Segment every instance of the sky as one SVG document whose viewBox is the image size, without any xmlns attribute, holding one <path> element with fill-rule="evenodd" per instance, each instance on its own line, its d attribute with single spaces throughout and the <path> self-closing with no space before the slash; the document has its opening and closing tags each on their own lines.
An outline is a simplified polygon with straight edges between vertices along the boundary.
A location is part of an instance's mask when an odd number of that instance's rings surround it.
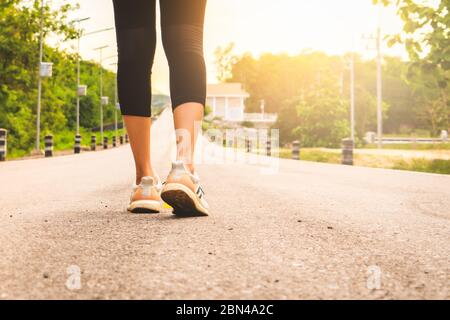
<svg viewBox="0 0 450 320">
<path fill-rule="evenodd" d="M 373 0 L 208 0 L 205 22 L 204 49 L 208 72 L 208 82 L 216 82 L 214 59 L 214 50 L 219 46 L 224 46 L 231 42 L 235 43 L 236 54 L 250 52 L 256 57 L 265 52 L 295 54 L 308 49 L 323 51 L 329 54 L 341 54 L 353 49 L 369 58 L 375 55 L 373 44 L 368 46 L 367 40 L 363 40 L 363 35 L 374 35 L 378 21 L 381 21 L 382 30 L 385 35 L 401 32 L 402 22 L 396 15 L 394 8 L 384 8 L 380 10 L 371 4 Z M 80 4 L 80 9 L 71 14 L 71 19 L 91 17 L 81 25 L 88 32 L 114 26 L 112 0 L 68 0 Z M 81 52 L 84 59 L 98 60 L 99 53 L 92 49 L 100 46 L 109 45 L 104 53 L 104 57 L 112 57 L 117 54 L 114 30 L 82 38 Z M 154 92 L 168 93 L 169 83 L 169 73 L 159 34 L 158 45 L 153 72 L 153 82 Z M 405 56 L 404 50 L 399 47 L 390 49 L 385 47 L 383 50 L 385 54 Z M 116 58 L 110 58 L 104 62 L 104 66 L 113 69 Z M 59 0 L 51 0 L 56 4 Z"/>
</svg>

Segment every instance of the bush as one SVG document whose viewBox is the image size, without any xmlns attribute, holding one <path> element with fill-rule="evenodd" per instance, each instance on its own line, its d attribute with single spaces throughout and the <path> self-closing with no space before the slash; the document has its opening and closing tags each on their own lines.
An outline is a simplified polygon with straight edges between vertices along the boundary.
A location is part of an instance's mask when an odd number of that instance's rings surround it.
<svg viewBox="0 0 450 320">
<path fill-rule="evenodd" d="M 334 90 L 326 89 L 318 89 L 311 92 L 300 100 L 297 109 L 300 125 L 293 130 L 294 136 L 301 141 L 303 147 L 325 147 L 332 148 L 339 147 L 343 138 L 349 136 L 348 106 L 347 102 L 339 97 Z"/>
</svg>

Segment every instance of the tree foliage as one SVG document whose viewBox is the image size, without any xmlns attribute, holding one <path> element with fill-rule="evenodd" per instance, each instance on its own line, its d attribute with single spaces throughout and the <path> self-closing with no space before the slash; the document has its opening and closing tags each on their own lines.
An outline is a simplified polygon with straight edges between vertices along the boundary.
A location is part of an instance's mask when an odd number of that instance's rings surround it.
<svg viewBox="0 0 450 320">
<path fill-rule="evenodd" d="M 236 57 L 232 53 L 234 47 L 234 43 L 230 43 L 224 47 L 219 47 L 214 51 L 215 57 L 215 62 L 217 69 L 217 77 L 219 81 L 224 81 L 231 76 L 231 70 L 232 66 L 235 62 Z"/>
<path fill-rule="evenodd" d="M 336 88 L 330 87 L 324 87 L 313 91 L 308 91 L 299 101 L 297 107 L 297 115 L 299 120 L 296 127 L 293 130 L 293 134 L 301 141 L 301 145 L 305 147 L 339 147 L 342 139 L 349 136 L 348 102 L 340 96 Z"/>
<path fill-rule="evenodd" d="M 403 33 L 391 36 L 389 44 L 401 43 L 404 44 L 412 60 L 430 63 L 437 65 L 445 70 L 450 70 L 450 0 L 439 0 L 436 6 L 413 0 L 372 0 L 376 4 L 393 5 L 397 6 L 398 14 L 404 22 Z"/>
<path fill-rule="evenodd" d="M 8 129 L 8 144 L 10 151 L 19 150 L 28 150 L 33 146 L 35 131 L 39 53 L 39 34 L 41 18 L 40 9 L 40 1 L 3 0 L 0 5 L 0 127 Z M 43 79 L 42 98 L 41 128 L 43 134 L 50 133 L 57 134 L 60 130 L 75 128 L 76 74 L 76 55 L 45 45 L 44 50 L 44 61 L 53 62 L 53 77 Z M 98 75 L 100 70 L 97 64 L 83 61 L 81 71 L 82 83 L 89 85 L 88 96 L 81 99 L 81 125 L 90 128 L 98 125 L 99 121 L 98 109 L 99 103 L 98 86 L 99 80 Z M 56 10 L 46 5 L 43 11 L 43 29 L 45 35 L 51 35 L 68 42 L 75 37 L 76 32 L 67 21 L 67 14 L 74 8 L 70 5 L 62 3 Z M 114 74 L 105 70 L 105 93 L 112 97 L 114 88 Z M 105 109 L 106 121 L 111 120 L 113 107 L 112 104 Z"/>
<path fill-rule="evenodd" d="M 327 121 L 328 125 L 341 124 L 349 121 L 350 97 L 350 79 L 346 56 L 331 56 L 318 52 L 304 52 L 294 56 L 283 54 L 264 54 L 257 59 L 248 54 L 239 55 L 232 67 L 232 76 L 227 81 L 243 83 L 245 88 L 250 94 L 250 98 L 246 102 L 246 112 L 258 112 L 260 99 L 265 99 L 267 112 L 278 112 L 278 121 L 275 126 L 280 130 L 281 143 L 287 143 L 299 138 L 299 122 L 310 127 L 317 124 L 308 124 L 301 119 L 298 105 L 304 105 L 303 109 L 312 112 L 319 109 L 327 113 L 322 107 L 334 108 L 329 102 L 334 94 L 335 109 L 345 104 L 345 113 L 336 111 L 335 115 L 342 117 L 342 122 L 336 121 Z M 386 57 L 383 69 L 385 87 L 383 98 L 383 107 L 385 119 L 385 127 L 387 132 L 397 132 L 401 130 L 412 130 L 420 128 L 428 128 L 427 120 L 417 117 L 422 111 L 418 98 L 405 80 L 404 75 L 408 69 L 408 64 L 395 57 Z M 356 129 L 357 135 L 361 140 L 367 131 L 376 131 L 376 62 L 372 60 L 366 62 L 356 55 L 355 60 L 356 88 Z M 303 104 L 314 101 L 314 108 L 308 108 Z M 340 137 L 349 131 L 346 128 L 336 136 Z M 336 140 L 330 140 L 330 144 L 335 144 Z M 324 94 L 315 95 L 323 90 Z M 307 117 L 304 111 L 301 117 Z M 307 118 L 313 120 L 313 116 Z M 316 118 L 317 122 L 322 118 Z"/>
<path fill-rule="evenodd" d="M 416 92 L 425 108 L 422 110 L 421 117 L 426 119 L 431 127 L 431 131 L 435 134 L 439 129 L 450 127 L 450 102 L 448 98 L 450 90 L 449 86 L 450 78 L 450 0 L 440 0 L 434 5 L 412 0 L 372 0 L 376 4 L 393 5 L 397 7 L 398 14 L 404 22 L 403 33 L 389 36 L 389 45 L 403 44 L 408 52 L 411 59 L 410 68 L 407 75 L 407 79 Z"/>
</svg>

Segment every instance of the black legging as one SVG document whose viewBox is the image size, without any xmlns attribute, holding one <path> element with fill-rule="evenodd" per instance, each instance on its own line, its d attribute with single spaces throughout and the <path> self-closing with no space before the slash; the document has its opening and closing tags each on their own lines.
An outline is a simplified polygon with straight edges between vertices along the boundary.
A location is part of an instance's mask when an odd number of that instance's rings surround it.
<svg viewBox="0 0 450 320">
<path fill-rule="evenodd" d="M 156 46 L 156 0 L 113 0 L 115 16 L 116 32 L 118 51 L 118 91 L 122 114 L 147 117 L 151 116 L 151 72 Z M 160 0 L 161 16 L 161 29 L 163 45 L 168 61 L 170 72 L 170 92 L 173 109 L 186 102 L 196 102 L 205 105 L 206 93 L 206 71 L 203 53 L 203 31 L 206 0 Z"/>
</svg>

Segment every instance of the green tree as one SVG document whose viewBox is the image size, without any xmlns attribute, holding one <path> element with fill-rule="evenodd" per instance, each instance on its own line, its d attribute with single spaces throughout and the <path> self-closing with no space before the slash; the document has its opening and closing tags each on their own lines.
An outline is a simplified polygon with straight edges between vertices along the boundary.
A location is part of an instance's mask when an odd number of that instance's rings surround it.
<svg viewBox="0 0 450 320">
<path fill-rule="evenodd" d="M 36 115 L 38 67 L 39 35 L 41 16 L 40 1 L 5 0 L 0 3 L 0 127 L 8 129 L 8 148 L 13 152 L 18 150 L 23 153 L 32 148 L 34 140 Z M 71 130 L 75 129 L 76 73 L 76 55 L 62 51 L 44 44 L 44 60 L 53 63 L 53 77 L 43 79 L 41 124 L 42 134 L 51 133 L 56 134 L 63 130 Z M 88 96 L 81 99 L 81 125 L 87 128 L 91 128 L 99 125 L 99 107 L 100 99 L 98 91 L 100 66 L 94 63 L 83 61 L 81 65 L 81 78 L 83 83 L 89 85 Z M 74 7 L 62 1 L 58 7 L 53 9 L 48 5 L 43 8 L 43 30 L 46 35 L 52 35 L 64 41 L 73 39 L 77 33 L 67 21 L 67 15 Z M 104 70 L 105 94 L 112 98 L 114 94 L 115 76 L 112 72 Z M 105 123 L 112 122 L 114 115 L 114 106 L 111 98 L 111 103 L 105 107 Z"/>
<path fill-rule="evenodd" d="M 421 99 L 423 107 L 422 114 L 428 115 L 428 122 L 431 126 L 432 133 L 436 133 L 439 128 L 450 128 L 450 103 L 448 97 L 449 93 L 450 69 L 450 0 L 439 0 L 436 5 L 410 0 L 372 0 L 376 4 L 393 5 L 397 7 L 398 14 L 404 22 L 403 33 L 391 36 L 389 40 L 389 46 L 399 43 L 404 45 L 412 61 L 411 70 L 408 74 L 408 79 L 415 90 L 422 95 Z"/>
<path fill-rule="evenodd" d="M 235 62 L 236 57 L 233 53 L 234 43 L 230 43 L 224 47 L 219 47 L 214 51 L 215 57 L 215 61 L 217 73 L 217 77 L 219 81 L 227 81 L 231 76 L 231 70 L 232 66 Z"/>
<path fill-rule="evenodd" d="M 435 135 L 439 134 L 440 130 L 448 128 L 450 107 L 448 97 L 448 90 L 439 86 L 436 81 L 439 70 L 434 65 L 426 63 L 419 63 L 421 62 L 411 64 L 408 70 L 407 80 L 409 85 L 413 90 L 415 96 L 418 102 L 414 109 L 417 116 L 420 121 L 425 124 L 426 128 L 430 131 L 431 135 Z"/>
<path fill-rule="evenodd" d="M 338 91 L 334 88 L 323 88 L 316 91 L 310 91 L 302 97 L 297 107 L 297 112 L 299 120 L 298 127 L 293 130 L 293 134 L 301 141 L 302 146 L 309 147 L 339 147 L 342 139 L 349 136 L 348 101 L 340 97 Z"/>
<path fill-rule="evenodd" d="M 23 1 L 15 0 L 6 0 L 0 6 L 0 115 L 0 126 L 9 129 L 9 144 L 12 148 L 23 149 L 29 148 L 32 144 L 34 129 L 34 118 L 37 77 L 39 32 L 40 28 L 40 12 L 39 1 L 35 1 L 26 6 Z M 53 10 L 48 6 L 44 7 L 43 14 L 43 29 L 45 33 L 53 33 L 65 38 L 73 37 L 73 31 L 63 23 L 71 6 L 64 4 L 57 10 Z M 58 110 L 58 103 L 62 93 L 49 90 L 49 83 L 44 83 L 43 90 L 48 93 L 43 101 L 44 105 L 49 105 L 48 109 L 43 111 L 43 130 L 58 128 L 65 123 L 62 111 Z M 54 57 L 55 51 L 45 46 L 45 54 L 54 58 L 54 62 L 58 63 L 58 57 Z M 54 117 L 49 120 L 48 113 L 55 113 Z"/>
<path fill-rule="evenodd" d="M 331 56 L 318 52 L 305 52 L 292 56 L 284 54 L 264 54 L 256 60 L 249 54 L 245 54 L 238 57 L 232 67 L 232 76 L 229 81 L 242 82 L 250 94 L 250 98 L 246 100 L 246 112 L 258 112 L 261 98 L 266 101 L 266 111 L 278 113 L 278 120 L 274 127 L 280 130 L 280 142 L 284 144 L 292 141 L 295 137 L 293 130 L 298 127 L 300 119 L 297 114 L 297 107 L 302 96 L 313 94 L 319 90 L 330 89 L 335 95 L 336 99 L 348 100 L 350 90 L 349 85 L 349 73 L 344 64 L 344 57 Z M 363 61 L 360 57 L 356 57 L 356 128 L 361 139 L 367 130 L 375 130 L 376 120 L 376 65 L 375 61 Z M 394 68 L 387 80 L 390 87 L 386 92 L 384 105 L 385 115 L 389 113 L 388 105 L 394 109 L 405 104 L 414 105 L 413 96 L 405 93 L 404 102 L 398 93 L 402 87 L 408 94 L 412 91 L 402 80 L 400 68 Z M 394 123 L 389 130 L 395 131 L 404 121 L 398 117 L 398 123 Z M 388 58 L 384 67 L 387 72 L 391 67 L 391 62 Z M 395 63 L 407 65 L 399 59 L 396 59 Z M 351 108 L 347 103 L 347 109 Z"/>
<path fill-rule="evenodd" d="M 450 4 L 450 0 L 439 0 L 435 6 L 430 3 L 414 1 L 415 0 L 372 0 L 376 4 L 381 3 L 385 5 L 396 5 L 398 14 L 404 22 L 403 33 L 391 36 L 389 43 L 391 45 L 398 43 L 404 44 L 412 60 L 417 61 L 422 60 L 428 63 L 432 63 L 446 70 L 450 70 L 450 46 L 448 45 L 450 40 L 450 16 L 449 12 Z"/>
</svg>

